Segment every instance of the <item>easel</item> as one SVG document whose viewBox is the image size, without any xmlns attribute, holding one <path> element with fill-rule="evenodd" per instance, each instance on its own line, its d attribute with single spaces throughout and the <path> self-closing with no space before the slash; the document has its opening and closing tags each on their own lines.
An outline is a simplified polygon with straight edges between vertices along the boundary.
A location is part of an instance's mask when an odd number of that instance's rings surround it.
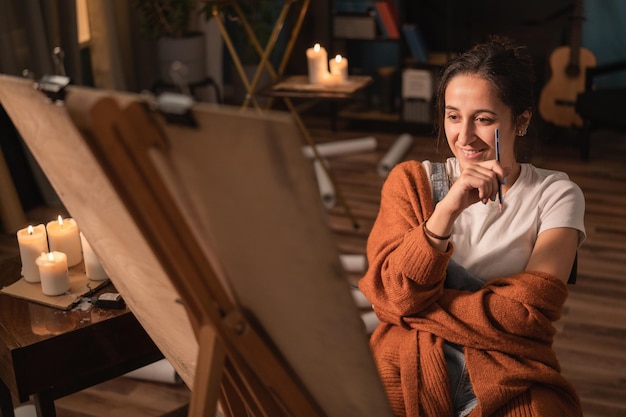
<svg viewBox="0 0 626 417">
<path fill-rule="evenodd" d="M 151 149 L 167 151 L 168 140 L 152 120 L 141 103 L 132 103 L 125 109 L 121 109 L 114 100 L 105 98 L 95 103 L 89 110 L 89 118 L 93 121 L 89 134 L 85 135 L 94 154 L 99 160 L 135 220 L 146 237 L 180 294 L 188 311 L 202 353 L 198 361 L 190 412 L 190 416 L 209 416 L 215 413 L 219 387 L 223 371 L 229 383 L 222 388 L 221 396 L 227 400 L 234 395 L 239 395 L 246 408 L 258 410 L 262 415 L 275 416 L 283 415 L 318 416 L 324 415 L 276 352 L 272 351 L 235 303 L 220 285 L 212 266 L 207 260 L 198 243 L 192 238 L 193 233 L 180 219 L 184 217 L 177 207 L 149 156 Z M 73 109 L 69 107 L 70 112 L 86 110 L 83 106 Z M 74 119 L 84 119 L 85 115 L 74 113 Z M 235 387 L 241 391 L 235 394 Z"/>
<path fill-rule="evenodd" d="M 224 0 L 214 4 L 212 8 L 212 14 L 216 21 L 225 44 L 229 52 L 239 76 L 243 83 L 246 90 L 246 95 L 241 108 L 248 108 L 251 104 L 258 110 L 271 108 L 273 98 L 269 97 L 265 106 L 261 106 L 257 99 L 256 94 L 258 83 L 264 70 L 269 74 L 273 82 L 277 82 L 284 74 L 285 68 L 289 60 L 310 4 L 310 0 L 285 0 L 268 41 L 264 48 L 260 43 L 257 36 L 248 21 L 239 4 L 240 0 Z M 246 34 L 260 58 L 252 80 L 248 79 L 224 21 L 223 11 L 228 6 L 232 7 L 236 16 L 241 22 Z M 299 2 L 301 3 L 297 19 L 291 32 L 283 56 L 277 69 L 275 69 L 269 59 L 271 54 L 275 47 L 279 36 L 282 31 L 290 10 L 294 4 Z M 291 99 L 283 96 L 283 102 L 293 116 L 307 143 L 313 151 L 315 157 L 318 161 L 323 162 L 316 145 Z M 326 173 L 334 187 L 338 201 L 343 206 L 355 229 L 359 227 L 357 222 L 327 166 L 324 162 L 320 165 Z"/>
<path fill-rule="evenodd" d="M 152 109 L 136 95 L 69 87 L 59 95 L 65 105 L 52 105 L 26 80 L 0 76 L 0 100 L 33 154 L 111 274 L 111 278 L 147 331 L 181 374 L 193 377 L 190 416 L 213 416 L 218 398 L 227 416 L 390 416 L 389 410 L 347 282 L 342 280 L 338 256 L 318 205 L 314 179 L 293 136 L 298 130 L 283 113 L 265 112 L 261 115 L 198 103 L 172 123 L 162 109 Z M 197 342 L 199 346 L 194 371 L 190 375 L 187 348 Z M 237 162 L 243 161 L 258 168 L 253 178 L 240 172 Z M 183 306 L 192 328 L 191 336 L 179 331 L 186 319 L 179 316 Z M 228 198 L 220 199 L 219 189 L 232 190 Z M 169 291 L 162 278 L 173 284 L 176 292 Z M 199 200 L 190 203 L 187 197 L 199 195 Z"/>
</svg>

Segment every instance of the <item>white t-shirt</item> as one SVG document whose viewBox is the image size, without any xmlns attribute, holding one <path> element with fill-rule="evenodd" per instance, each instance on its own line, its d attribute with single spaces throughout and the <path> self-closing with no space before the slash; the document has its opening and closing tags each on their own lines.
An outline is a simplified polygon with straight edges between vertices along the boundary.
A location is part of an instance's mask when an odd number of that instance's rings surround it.
<svg viewBox="0 0 626 417">
<path fill-rule="evenodd" d="M 454 223 L 451 240 L 455 247 L 452 259 L 467 269 L 473 274 L 485 280 L 508 276 L 523 271 L 529 259 L 538 235 L 549 228 L 568 227 L 579 230 L 579 247 L 586 238 L 584 223 L 585 200 L 582 191 L 565 173 L 537 168 L 530 164 L 521 164 L 521 174 L 504 196 L 504 203 L 502 213 L 498 208 L 498 202 L 476 203 L 464 210 Z M 445 165 L 451 185 L 460 174 L 460 168 L 456 158 L 449 158 Z M 428 160 L 423 163 L 430 179 L 432 167 Z"/>
</svg>

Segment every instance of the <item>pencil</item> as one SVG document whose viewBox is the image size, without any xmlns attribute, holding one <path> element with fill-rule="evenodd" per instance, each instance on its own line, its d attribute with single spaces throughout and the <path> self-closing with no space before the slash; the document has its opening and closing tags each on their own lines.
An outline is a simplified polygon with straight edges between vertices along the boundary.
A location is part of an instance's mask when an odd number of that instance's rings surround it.
<svg viewBox="0 0 626 417">
<path fill-rule="evenodd" d="M 500 161 L 500 146 L 499 133 L 499 129 L 495 128 L 495 139 L 496 159 L 499 163 Z M 503 208 L 503 197 L 501 183 L 498 179 L 498 191 L 499 207 L 499 211 L 501 212 Z"/>
</svg>

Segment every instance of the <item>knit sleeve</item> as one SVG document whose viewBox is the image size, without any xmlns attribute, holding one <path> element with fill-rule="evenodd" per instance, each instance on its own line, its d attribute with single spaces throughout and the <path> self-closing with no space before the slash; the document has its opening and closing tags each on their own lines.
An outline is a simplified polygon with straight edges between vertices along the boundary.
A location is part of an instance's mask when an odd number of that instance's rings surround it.
<svg viewBox="0 0 626 417">
<path fill-rule="evenodd" d="M 380 209 L 369 236 L 367 244 L 368 270 L 359 283 L 359 287 L 372 304 L 380 321 L 402 325 L 402 317 L 417 314 L 437 300 L 442 295 L 447 263 L 452 253 L 452 246 L 445 252 L 440 252 L 431 246 L 424 234 L 422 224 L 432 212 L 432 197 L 429 184 L 423 167 L 419 162 L 409 161 L 398 165 L 391 171 L 382 189 Z"/>
<path fill-rule="evenodd" d="M 421 316 L 409 319 L 411 326 L 437 335 L 448 341 L 481 350 L 496 350 L 532 358 L 538 342 L 546 347 L 551 345 L 555 330 L 552 323 L 559 319 L 562 307 L 567 297 L 567 289 L 564 283 L 555 276 L 539 272 L 522 272 L 509 277 L 491 281 L 482 288 L 475 292 L 448 290 L 425 312 Z"/>
</svg>

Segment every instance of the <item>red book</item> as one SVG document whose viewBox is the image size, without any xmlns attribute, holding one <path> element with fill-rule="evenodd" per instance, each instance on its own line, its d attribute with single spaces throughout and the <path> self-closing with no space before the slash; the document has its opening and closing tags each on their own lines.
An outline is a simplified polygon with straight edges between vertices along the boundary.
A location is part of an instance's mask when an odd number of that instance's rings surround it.
<svg viewBox="0 0 626 417">
<path fill-rule="evenodd" d="M 375 4 L 376 8 L 376 12 L 384 26 L 386 33 L 389 39 L 400 39 L 400 33 L 398 27 L 388 3 L 385 1 L 377 1 Z"/>
</svg>

